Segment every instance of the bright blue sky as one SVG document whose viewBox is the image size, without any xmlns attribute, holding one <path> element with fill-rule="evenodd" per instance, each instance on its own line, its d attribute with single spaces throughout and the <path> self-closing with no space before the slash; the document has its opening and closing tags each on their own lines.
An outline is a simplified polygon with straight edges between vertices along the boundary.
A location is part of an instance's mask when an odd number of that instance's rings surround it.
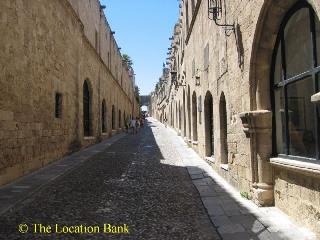
<svg viewBox="0 0 320 240">
<path fill-rule="evenodd" d="M 115 37 L 119 47 L 121 47 L 121 52 L 127 54 L 132 58 L 134 65 L 133 65 L 136 75 L 136 83 L 140 89 L 140 94 L 148 94 L 152 91 L 162 72 L 162 63 L 166 61 L 167 53 L 170 43 L 169 39 L 172 35 L 174 25 L 178 18 L 178 10 L 179 0 L 173 0 L 100 0 L 101 4 L 106 6 L 105 13 L 112 30 L 116 32 Z"/>
</svg>

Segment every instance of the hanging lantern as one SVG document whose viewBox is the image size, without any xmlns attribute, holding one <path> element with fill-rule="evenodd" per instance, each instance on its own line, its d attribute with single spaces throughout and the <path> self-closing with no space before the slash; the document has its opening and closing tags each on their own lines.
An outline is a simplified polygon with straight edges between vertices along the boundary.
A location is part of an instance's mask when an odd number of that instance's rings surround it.
<svg viewBox="0 0 320 240">
<path fill-rule="evenodd" d="M 208 0 L 208 15 L 209 19 L 216 21 L 216 20 L 220 20 L 222 15 L 222 5 L 221 0 Z"/>
</svg>

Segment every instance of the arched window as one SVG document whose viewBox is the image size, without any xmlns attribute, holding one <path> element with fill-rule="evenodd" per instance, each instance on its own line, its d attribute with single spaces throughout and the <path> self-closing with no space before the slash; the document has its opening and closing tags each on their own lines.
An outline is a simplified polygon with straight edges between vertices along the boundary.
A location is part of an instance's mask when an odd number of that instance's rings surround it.
<svg viewBox="0 0 320 240">
<path fill-rule="evenodd" d="M 106 102 L 104 99 L 102 102 L 101 116 L 102 130 L 102 131 L 104 134 L 107 130 L 107 115 L 106 106 Z"/>
<path fill-rule="evenodd" d="M 85 80 L 83 86 L 83 122 L 84 132 L 84 136 L 90 136 L 91 134 L 91 98 L 90 94 L 89 87 L 87 80 Z"/>
<path fill-rule="evenodd" d="M 273 126 L 273 150 L 275 154 L 286 156 L 297 156 L 306 158 L 319 159 L 319 110 L 315 104 L 311 103 L 311 96 L 319 91 L 320 81 L 320 25 L 319 20 L 312 8 L 306 1 L 299 1 L 288 13 L 284 19 L 279 32 L 274 51 L 273 58 L 272 79 L 273 111 L 274 113 Z"/>
<path fill-rule="evenodd" d="M 112 128 L 114 131 L 115 127 L 115 108 L 113 104 L 112 106 Z"/>
</svg>

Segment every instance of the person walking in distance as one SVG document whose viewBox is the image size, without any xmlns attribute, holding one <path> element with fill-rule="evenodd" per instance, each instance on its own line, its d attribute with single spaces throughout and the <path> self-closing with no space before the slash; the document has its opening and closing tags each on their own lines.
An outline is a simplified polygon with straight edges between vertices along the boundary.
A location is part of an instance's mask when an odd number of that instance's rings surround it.
<svg viewBox="0 0 320 240">
<path fill-rule="evenodd" d="M 133 117 L 130 122 L 130 129 L 132 129 L 132 134 L 134 135 L 136 132 L 136 121 Z"/>
</svg>

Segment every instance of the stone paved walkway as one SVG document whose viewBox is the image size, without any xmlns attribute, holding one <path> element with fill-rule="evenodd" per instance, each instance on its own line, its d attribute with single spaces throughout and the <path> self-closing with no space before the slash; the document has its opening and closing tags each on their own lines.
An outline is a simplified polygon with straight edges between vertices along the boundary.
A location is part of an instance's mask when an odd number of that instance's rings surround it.
<svg viewBox="0 0 320 240">
<path fill-rule="evenodd" d="M 48 167 L 16 182 L 0 189 L 1 196 L 7 196 L 0 218 L 0 239 L 163 239 L 221 239 L 212 224 L 199 195 L 177 150 L 161 124 L 152 121 L 147 128 L 140 130 L 139 135 L 128 135 L 119 139 L 111 145 L 104 142 L 94 147 L 87 149 Z M 104 224 L 122 225 L 127 224 L 130 234 L 63 234 L 55 233 L 55 223 L 58 227 L 67 226 L 98 226 L 102 233 Z M 40 223 L 53 229 L 51 234 L 33 234 L 33 224 L 40 224 Z M 18 232 L 18 226 L 23 223 L 29 225 L 29 232 L 23 234 Z M 67 169 L 62 175 L 58 169 L 65 165 Z M 16 188 L 20 186 L 30 186 L 29 191 L 25 188 Z M 23 191 L 17 194 L 16 189 Z M 69 164 L 75 160 L 76 164 Z M 41 183 L 43 177 L 45 184 Z"/>
<path fill-rule="evenodd" d="M 316 235 L 307 229 L 301 227 L 297 224 L 293 223 L 285 214 L 275 207 L 268 207 L 260 208 L 250 201 L 241 197 L 238 191 L 229 184 L 221 177 L 203 160 L 190 148 L 189 148 L 180 136 L 179 138 L 174 130 L 168 128 L 166 132 L 168 138 L 170 138 L 174 147 L 178 152 L 184 164 L 187 168 L 189 172 L 194 184 L 198 190 L 202 200 L 214 225 L 217 229 L 221 237 L 225 240 L 244 240 L 248 239 L 275 240 L 279 239 L 296 240 L 316 240 Z"/>
<path fill-rule="evenodd" d="M 39 171 L 4 187 L 0 188 L 0 239 L 222 239 L 242 240 L 251 239 L 315 239 L 313 233 L 299 227 L 290 221 L 282 212 L 275 208 L 259 208 L 250 201 L 241 198 L 238 192 L 229 185 L 203 160 L 177 136 L 173 130 L 165 127 L 154 119 L 149 119 L 149 126 L 140 131 L 138 135 L 119 135 L 54 163 Z M 33 234 L 32 227 L 35 223 L 54 227 L 59 226 L 99 226 L 100 234 L 60 234 L 56 233 L 46 234 Z M 128 224 L 130 234 L 116 234 L 112 235 L 103 233 L 103 225 L 108 223 L 116 225 Z M 18 232 L 18 226 L 23 223 L 29 225 L 29 232 L 23 234 Z"/>
</svg>

